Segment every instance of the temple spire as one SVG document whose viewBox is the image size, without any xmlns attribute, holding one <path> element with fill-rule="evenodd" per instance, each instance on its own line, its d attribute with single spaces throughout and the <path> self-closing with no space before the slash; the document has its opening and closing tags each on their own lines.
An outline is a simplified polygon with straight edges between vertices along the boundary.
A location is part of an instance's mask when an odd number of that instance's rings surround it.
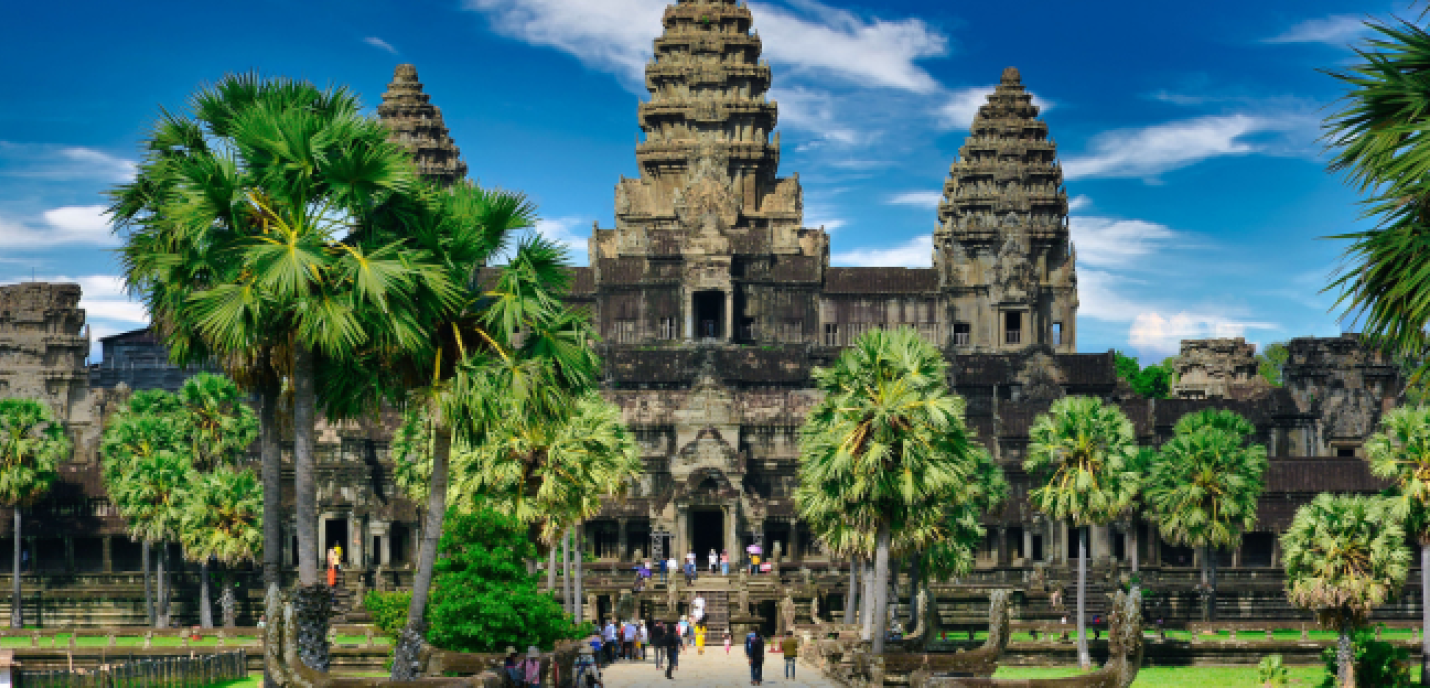
<svg viewBox="0 0 1430 688">
<path fill-rule="evenodd" d="M 402 64 L 396 67 L 393 79 L 383 97 L 377 111 L 380 118 L 393 132 L 389 139 L 407 149 L 415 158 L 419 175 L 447 186 L 465 178 L 468 168 L 444 123 L 440 109 L 429 102 L 430 97 L 424 93 L 414 65 Z"/>
</svg>

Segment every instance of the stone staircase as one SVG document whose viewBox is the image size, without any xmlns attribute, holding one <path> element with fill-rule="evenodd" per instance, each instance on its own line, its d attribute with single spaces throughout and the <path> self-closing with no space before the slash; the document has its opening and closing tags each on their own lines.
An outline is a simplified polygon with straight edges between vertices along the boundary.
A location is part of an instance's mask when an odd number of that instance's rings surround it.
<svg viewBox="0 0 1430 688">
<path fill-rule="evenodd" d="M 700 592 L 706 601 L 706 624 L 708 636 L 707 642 L 712 645 L 723 640 L 724 636 L 729 630 L 729 594 L 727 590 L 712 590 Z"/>
</svg>

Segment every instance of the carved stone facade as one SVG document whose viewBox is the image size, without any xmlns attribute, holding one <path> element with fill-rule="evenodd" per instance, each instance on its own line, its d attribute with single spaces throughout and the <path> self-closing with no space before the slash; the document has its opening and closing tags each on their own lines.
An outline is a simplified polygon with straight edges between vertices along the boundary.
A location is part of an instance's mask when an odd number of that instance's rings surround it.
<svg viewBox="0 0 1430 688">
<path fill-rule="evenodd" d="M 414 157 L 420 174 L 427 178 L 449 185 L 466 177 L 468 170 L 467 163 L 461 159 L 460 152 L 450 136 L 439 108 L 430 104 L 430 96 L 424 92 L 415 67 L 410 64 L 396 66 L 394 76 L 377 109 L 378 115 L 392 131 L 391 140 L 407 149 Z"/>
<path fill-rule="evenodd" d="M 1242 338 L 1228 339 L 1187 340 L 1182 342 L 1180 354 L 1175 363 L 1176 380 L 1172 387 L 1173 396 L 1185 399 L 1247 399 L 1264 397 L 1271 389 L 1270 383 L 1259 375 L 1259 364 L 1255 356 L 1255 345 L 1248 343 Z"/>
</svg>

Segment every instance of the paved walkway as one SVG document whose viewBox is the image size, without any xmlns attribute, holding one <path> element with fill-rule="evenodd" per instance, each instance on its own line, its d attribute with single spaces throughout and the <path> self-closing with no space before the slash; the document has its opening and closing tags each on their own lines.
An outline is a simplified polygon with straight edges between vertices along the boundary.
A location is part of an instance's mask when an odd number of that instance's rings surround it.
<svg viewBox="0 0 1430 688">
<path fill-rule="evenodd" d="M 657 671 L 654 666 L 652 653 L 648 652 L 650 659 L 645 662 L 617 662 L 604 672 L 606 688 L 669 688 L 682 685 L 716 688 L 736 688 L 750 685 L 749 667 L 740 646 L 735 645 L 727 657 L 723 647 L 707 647 L 703 656 L 692 651 L 680 653 L 678 669 L 673 674 L 674 680 L 665 680 L 664 669 Z M 764 667 L 763 685 L 772 688 L 835 688 L 835 684 L 822 677 L 813 667 L 801 662 L 798 667 L 796 680 L 783 679 L 784 659 L 781 654 L 768 654 Z"/>
</svg>

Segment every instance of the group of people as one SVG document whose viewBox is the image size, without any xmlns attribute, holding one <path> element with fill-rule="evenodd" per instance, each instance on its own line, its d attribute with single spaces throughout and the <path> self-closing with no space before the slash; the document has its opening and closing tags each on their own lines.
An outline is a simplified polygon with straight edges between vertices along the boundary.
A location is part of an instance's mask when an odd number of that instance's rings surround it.
<svg viewBox="0 0 1430 688">
<path fill-rule="evenodd" d="M 751 685 L 758 686 L 763 684 L 763 667 L 765 659 L 766 647 L 763 637 L 753 631 L 746 636 L 744 647 L 750 669 Z M 775 647 L 774 651 L 782 654 L 784 658 L 784 677 L 791 680 L 796 679 L 796 668 L 798 657 L 798 642 L 793 635 L 786 634 Z"/>
<path fill-rule="evenodd" d="M 534 688 L 540 685 L 542 669 L 541 664 L 541 651 L 535 646 L 530 646 L 525 658 L 521 657 L 515 647 L 508 646 L 505 652 L 506 656 L 503 667 L 503 671 L 514 685 L 526 688 Z"/>
<path fill-rule="evenodd" d="M 632 588 L 635 593 L 643 590 L 648 580 L 658 573 L 662 584 L 666 583 L 670 574 L 680 572 L 685 576 L 687 585 L 692 584 L 698 577 L 699 571 L 696 552 L 688 551 L 684 563 L 679 562 L 674 556 L 654 562 L 648 559 L 642 562 L 636 571 L 636 577 Z M 728 552 L 722 551 L 718 552 L 713 548 L 708 551 L 706 568 L 710 574 L 718 573 L 728 577 L 731 563 Z M 769 563 L 762 564 L 760 554 L 752 553 L 747 556 L 745 564 L 749 572 L 753 575 L 769 570 Z"/>
</svg>

